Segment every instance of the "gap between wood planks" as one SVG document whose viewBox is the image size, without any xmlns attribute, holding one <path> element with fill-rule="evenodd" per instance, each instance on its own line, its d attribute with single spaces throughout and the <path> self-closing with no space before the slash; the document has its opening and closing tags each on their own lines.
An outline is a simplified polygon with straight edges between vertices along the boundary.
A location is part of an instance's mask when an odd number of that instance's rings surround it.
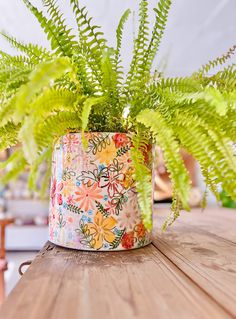
<svg viewBox="0 0 236 319">
<path fill-rule="evenodd" d="M 206 296 L 207 297 L 217 304 L 220 308 L 226 312 L 230 317 L 235 318 L 235 314 L 234 314 L 226 307 L 215 298 L 195 280 L 176 263 L 169 257 L 165 254 L 160 246 L 155 243 L 154 239 L 153 239 L 152 243 L 151 243 L 162 256 L 165 261 L 165 259 L 167 260 L 172 264 L 180 271 L 184 274 L 183 275 L 187 277 L 192 283 L 194 285 L 200 289 Z M 171 249 L 168 244 L 167 244 L 162 240 L 159 237 L 157 241 L 162 242 L 162 245 L 166 246 L 167 250 L 168 248 L 171 253 Z M 178 257 L 176 258 L 182 259 L 182 261 L 186 263 L 186 259 L 183 255 L 183 258 Z M 187 266 L 189 266 L 191 268 L 196 272 L 196 268 L 195 270 L 188 262 Z M 223 238 L 222 238 L 223 240 L 225 239 Z M 233 244 L 235 243 L 233 242 L 232 242 Z M 177 254 L 179 253 L 177 252 L 176 252 Z"/>
</svg>

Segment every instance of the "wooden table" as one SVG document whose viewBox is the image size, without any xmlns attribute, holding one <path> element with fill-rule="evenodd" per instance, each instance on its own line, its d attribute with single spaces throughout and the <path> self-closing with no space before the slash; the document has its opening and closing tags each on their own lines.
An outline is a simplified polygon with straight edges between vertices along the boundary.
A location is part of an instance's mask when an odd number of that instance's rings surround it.
<svg viewBox="0 0 236 319">
<path fill-rule="evenodd" d="M 4 273 L 7 269 L 8 266 L 6 258 L 5 235 L 6 227 L 11 224 L 14 223 L 14 220 L 15 219 L 6 217 L 7 218 L 0 219 L 0 305 L 2 304 L 5 298 L 5 286 Z"/>
<path fill-rule="evenodd" d="M 216 209 L 208 209 L 202 213 L 196 209 L 192 214 L 184 213 L 174 226 L 164 233 L 159 230 L 155 232 L 153 243 L 147 247 L 137 250 L 122 252 L 88 252 L 69 250 L 58 247 L 48 242 L 38 255 L 3 305 L 0 314 L 0 319 L 54 319 L 127 318 L 166 318 L 183 319 L 201 318 L 217 319 L 236 318 L 236 210 Z M 160 210 L 155 218 L 159 227 L 166 211 Z"/>
</svg>

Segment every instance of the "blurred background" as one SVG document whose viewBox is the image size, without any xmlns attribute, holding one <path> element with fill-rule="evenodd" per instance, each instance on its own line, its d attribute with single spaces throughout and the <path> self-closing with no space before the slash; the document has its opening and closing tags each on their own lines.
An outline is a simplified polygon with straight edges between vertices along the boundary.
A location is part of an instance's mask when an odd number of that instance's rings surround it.
<svg viewBox="0 0 236 319">
<path fill-rule="evenodd" d="M 236 0 L 174 0 L 172 6 L 164 38 L 154 65 L 167 76 L 178 76 L 189 75 L 209 60 L 225 53 L 232 45 L 236 44 Z M 0 195 L 0 212 L 2 217 L 8 217 L 10 225 L 6 227 L 4 247 L 7 251 L 8 269 L 5 273 L 6 287 L 6 294 L 10 291 L 19 278 L 17 268 L 21 262 L 33 258 L 46 241 L 48 233 L 47 226 L 48 203 L 39 199 L 37 194 L 30 193 L 27 189 L 26 174 L 18 180 L 1 189 Z M 132 43 L 138 19 L 137 15 L 138 1 L 134 0 L 80 0 L 81 4 L 86 5 L 96 24 L 101 25 L 110 45 L 114 44 L 116 27 L 122 14 L 129 7 L 135 12 L 127 24 L 123 45 L 124 67 L 126 71 L 130 61 L 130 53 L 132 49 Z M 22 41 L 37 43 L 43 46 L 50 47 L 37 21 L 26 8 L 21 0 L 0 0 L 0 29 Z M 171 191 L 164 163 L 160 162 L 156 170 L 156 178 L 155 199 L 164 202 L 171 201 Z M 204 191 L 204 184 L 200 175 L 197 165 L 188 155 L 183 153 L 186 164 L 191 174 L 194 188 L 192 195 L 192 206 L 198 206 Z M 75 22 L 72 16 L 68 0 L 59 0 L 58 2 L 70 24 L 75 27 Z M 10 53 L 15 52 L 4 39 L 0 38 L 0 49 Z M 150 14 L 153 18 L 152 7 L 155 7 L 157 1 L 150 0 Z M 32 3 L 42 8 L 42 0 L 32 0 Z M 232 206 L 236 205 L 227 199 L 222 200 L 227 205 Z M 214 198 L 210 195 L 209 204 L 215 205 Z M 10 155 L 7 152 L 1 155 L 3 159 Z M 3 236 L 5 226 L 1 226 Z"/>
</svg>

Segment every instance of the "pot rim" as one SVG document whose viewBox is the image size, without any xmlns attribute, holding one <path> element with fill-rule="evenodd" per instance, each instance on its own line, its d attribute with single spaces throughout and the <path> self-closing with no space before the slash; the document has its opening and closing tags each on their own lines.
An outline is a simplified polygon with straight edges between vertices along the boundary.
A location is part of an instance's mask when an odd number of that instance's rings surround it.
<svg viewBox="0 0 236 319">
<path fill-rule="evenodd" d="M 122 132 L 116 131 L 112 132 L 104 131 L 88 131 L 84 132 L 85 136 L 87 134 L 97 134 L 101 133 L 112 134 L 126 134 L 126 135 L 130 134 L 134 134 L 136 132 L 130 132 L 132 131 L 126 132 Z M 67 132 L 67 133 L 62 135 L 62 136 L 70 134 L 82 134 L 82 132 L 80 131 L 76 132 Z"/>
</svg>

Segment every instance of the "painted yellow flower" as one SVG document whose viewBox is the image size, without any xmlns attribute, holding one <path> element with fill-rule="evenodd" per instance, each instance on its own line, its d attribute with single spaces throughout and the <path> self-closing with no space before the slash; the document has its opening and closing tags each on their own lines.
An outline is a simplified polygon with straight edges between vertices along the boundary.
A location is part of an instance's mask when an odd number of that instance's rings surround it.
<svg viewBox="0 0 236 319">
<path fill-rule="evenodd" d="M 63 166 L 66 167 L 71 166 L 72 162 L 72 153 L 63 153 Z"/>
<path fill-rule="evenodd" d="M 124 181 L 123 179 L 122 184 L 126 190 L 127 189 L 133 187 L 135 183 L 134 180 L 133 176 L 135 171 L 134 172 L 134 167 L 132 166 L 130 166 L 127 170 L 124 175 Z"/>
<path fill-rule="evenodd" d="M 99 249 L 103 246 L 103 242 L 104 240 L 109 243 L 111 243 L 115 240 L 115 236 L 112 232 L 111 230 L 115 227 L 116 223 L 116 220 L 112 217 L 105 217 L 99 212 L 97 212 L 94 218 L 94 223 L 88 223 L 87 226 L 89 233 L 89 234 L 93 236 L 93 238 L 91 242 L 91 246 L 95 249 Z"/>
<path fill-rule="evenodd" d="M 110 145 L 106 145 L 106 147 L 99 152 L 97 152 L 96 156 L 98 160 L 99 160 L 101 164 L 106 164 L 107 167 L 113 160 L 116 156 L 117 152 L 117 150 L 113 141 L 112 141 Z"/>
<path fill-rule="evenodd" d="M 68 180 L 64 183 L 64 187 L 62 191 L 62 195 L 65 197 L 66 197 L 70 196 L 73 192 L 75 188 L 75 182 L 72 180 Z"/>
</svg>

